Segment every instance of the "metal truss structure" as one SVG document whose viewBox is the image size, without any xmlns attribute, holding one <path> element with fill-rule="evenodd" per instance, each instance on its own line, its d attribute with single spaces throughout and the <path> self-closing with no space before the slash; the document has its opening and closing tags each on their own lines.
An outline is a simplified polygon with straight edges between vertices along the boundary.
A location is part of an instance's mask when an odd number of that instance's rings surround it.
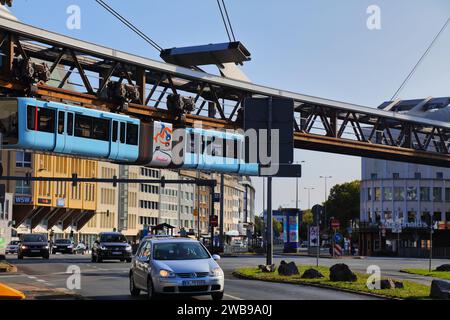
<svg viewBox="0 0 450 320">
<path fill-rule="evenodd" d="M 245 99 L 251 97 L 272 97 L 292 99 L 296 102 L 293 116 L 295 148 L 439 166 L 450 167 L 449 147 L 450 124 L 404 113 L 397 107 L 406 101 L 395 101 L 386 103 L 377 109 L 299 94 L 226 78 L 141 57 L 68 37 L 0 17 L 0 42 L 3 61 L 0 73 L 0 89 L 2 94 L 8 96 L 33 95 L 42 99 L 56 100 L 93 108 L 122 112 L 144 119 L 156 119 L 191 126 L 197 121 L 210 128 L 243 128 L 243 108 Z M 174 97 L 189 97 L 195 106 L 181 113 L 172 109 L 169 102 Z M 429 107 L 444 108 L 450 104 L 450 98 L 433 99 L 429 98 L 418 102 L 416 107 Z M 110 94 L 110 85 L 114 83 L 115 94 Z M 74 89 L 67 90 L 68 85 Z"/>
</svg>

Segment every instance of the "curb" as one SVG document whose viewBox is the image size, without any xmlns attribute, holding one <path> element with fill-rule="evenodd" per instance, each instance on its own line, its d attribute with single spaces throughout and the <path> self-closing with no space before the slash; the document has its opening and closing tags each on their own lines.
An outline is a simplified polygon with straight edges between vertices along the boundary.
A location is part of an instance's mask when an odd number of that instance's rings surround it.
<svg viewBox="0 0 450 320">
<path fill-rule="evenodd" d="M 321 284 L 304 282 L 305 283 L 295 283 L 272 280 L 258 279 L 250 277 L 245 276 L 238 272 L 235 271 L 231 274 L 235 277 L 239 279 L 248 280 L 268 282 L 284 284 L 290 284 L 304 286 L 315 287 L 319 288 L 332 290 L 341 292 L 357 294 L 372 297 L 380 298 L 388 300 L 398 301 L 402 301 L 407 299 L 396 298 L 378 294 L 364 292 L 353 290 L 341 288 L 334 287 L 326 285 Z"/>
<path fill-rule="evenodd" d="M 7 286 L 1 283 L 0 284 L 0 300 L 22 300 L 26 297 L 24 293 L 22 292 Z"/>
</svg>

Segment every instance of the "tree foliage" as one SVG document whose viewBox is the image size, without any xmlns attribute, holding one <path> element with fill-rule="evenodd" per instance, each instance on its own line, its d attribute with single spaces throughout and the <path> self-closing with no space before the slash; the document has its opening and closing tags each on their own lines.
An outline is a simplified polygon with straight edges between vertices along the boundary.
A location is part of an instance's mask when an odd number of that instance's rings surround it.
<svg viewBox="0 0 450 320">
<path fill-rule="evenodd" d="M 265 231 L 265 223 L 263 217 L 257 216 L 255 216 L 255 233 L 259 236 L 263 236 L 263 235 Z M 273 226 L 273 231 L 274 237 L 278 237 L 281 235 L 282 229 L 283 228 L 282 223 L 277 220 L 274 217 L 272 222 Z"/>
<path fill-rule="evenodd" d="M 341 224 L 342 229 L 349 225 L 349 221 L 354 219 L 359 218 L 360 210 L 360 181 L 354 181 L 346 183 L 335 185 L 331 190 L 328 199 L 325 203 L 327 218 L 333 217 L 339 220 Z"/>
</svg>

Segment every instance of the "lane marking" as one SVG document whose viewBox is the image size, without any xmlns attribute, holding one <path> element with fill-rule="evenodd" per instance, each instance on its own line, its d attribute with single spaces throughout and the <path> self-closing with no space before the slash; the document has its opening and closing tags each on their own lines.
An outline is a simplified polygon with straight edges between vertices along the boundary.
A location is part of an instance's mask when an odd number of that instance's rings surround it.
<svg viewBox="0 0 450 320">
<path fill-rule="evenodd" d="M 234 295 L 226 294 L 225 292 L 224 296 L 228 297 L 234 300 L 245 300 L 243 299 L 238 297 L 232 296 Z"/>
</svg>

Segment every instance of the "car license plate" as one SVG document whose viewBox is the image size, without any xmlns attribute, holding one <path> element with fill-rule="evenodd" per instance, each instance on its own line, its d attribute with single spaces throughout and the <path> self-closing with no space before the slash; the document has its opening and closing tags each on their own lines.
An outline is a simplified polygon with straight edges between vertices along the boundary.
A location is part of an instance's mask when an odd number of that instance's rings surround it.
<svg viewBox="0 0 450 320">
<path fill-rule="evenodd" d="M 32 253 L 38 253 L 41 251 L 39 250 L 31 250 Z"/>
<path fill-rule="evenodd" d="M 182 281 L 182 285 L 185 286 L 202 286 L 206 284 L 207 283 L 203 280 L 184 280 L 186 281 Z"/>
<path fill-rule="evenodd" d="M 112 252 L 113 255 L 119 255 L 122 253 L 120 252 Z"/>
</svg>

